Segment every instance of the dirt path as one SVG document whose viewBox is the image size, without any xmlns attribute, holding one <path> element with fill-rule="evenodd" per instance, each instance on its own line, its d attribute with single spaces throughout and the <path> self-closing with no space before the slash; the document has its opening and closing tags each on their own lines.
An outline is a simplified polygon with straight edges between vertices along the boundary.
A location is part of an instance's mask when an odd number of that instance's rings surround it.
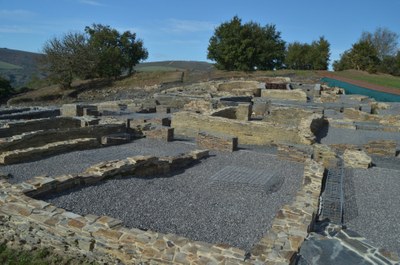
<svg viewBox="0 0 400 265">
<path fill-rule="evenodd" d="M 348 78 L 338 76 L 333 73 L 327 72 L 319 72 L 320 76 L 334 79 L 345 82 L 362 87 L 377 91 L 400 95 L 400 89 L 397 89 L 378 85 L 369 83 L 364 81 L 356 80 Z"/>
</svg>

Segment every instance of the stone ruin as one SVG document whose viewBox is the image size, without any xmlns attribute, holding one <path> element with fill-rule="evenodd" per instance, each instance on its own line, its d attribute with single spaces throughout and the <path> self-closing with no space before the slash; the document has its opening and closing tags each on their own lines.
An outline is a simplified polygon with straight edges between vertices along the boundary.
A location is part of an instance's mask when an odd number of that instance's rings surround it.
<svg viewBox="0 0 400 265">
<path fill-rule="evenodd" d="M 287 78 L 267 78 L 264 82 L 239 80 L 229 81 L 214 81 L 167 89 L 145 102 L 131 100 L 84 104 L 66 104 L 58 108 L 21 107 L 0 109 L 0 160 L 2 176 L 0 184 L 0 242 L 29 249 L 46 246 L 63 254 L 82 257 L 104 264 L 399 264 L 399 238 L 389 238 L 384 242 L 378 242 L 367 233 L 365 237 L 353 231 L 364 228 L 357 222 L 367 214 L 361 206 L 367 199 L 356 184 L 363 174 L 385 174 L 399 186 L 400 104 L 380 103 L 364 96 L 345 95 L 343 90 L 318 84 L 303 84 L 292 82 Z M 222 194 L 230 194 L 239 187 L 249 190 L 245 194 L 259 193 L 270 201 L 288 192 L 290 198 L 280 201 L 274 206 L 269 201 L 261 202 L 261 208 L 271 207 L 272 215 L 256 220 L 265 223 L 247 243 L 208 240 L 206 236 L 185 237 L 186 230 L 177 230 L 180 234 L 126 226 L 125 222 L 113 216 L 75 213 L 52 204 L 50 198 L 116 180 L 131 179 L 150 182 L 155 179 L 182 178 L 186 172 L 203 179 L 202 185 L 210 185 L 213 194 L 216 185 Z M 28 169 L 14 181 L 12 172 L 27 168 L 40 167 L 42 162 L 63 154 L 93 149 L 92 155 L 133 148 L 132 144 L 144 140 L 156 148 L 147 147 L 135 155 L 94 163 L 79 172 L 68 172 L 64 174 L 31 176 Z M 286 167 L 300 170 L 298 179 L 280 170 Z M 210 163 L 212 177 L 195 168 Z M 166 145 L 166 155 L 149 154 L 162 145 Z M 190 151 L 177 154 L 172 151 L 176 143 Z M 295 183 L 291 192 L 285 189 L 291 182 Z M 219 224 L 229 226 L 228 218 Z M 371 178 L 360 180 L 368 184 Z M 271 161 L 267 166 L 258 166 L 266 162 Z M 221 159 L 213 164 L 212 159 Z M 400 231 L 398 224 L 394 231 Z"/>
</svg>

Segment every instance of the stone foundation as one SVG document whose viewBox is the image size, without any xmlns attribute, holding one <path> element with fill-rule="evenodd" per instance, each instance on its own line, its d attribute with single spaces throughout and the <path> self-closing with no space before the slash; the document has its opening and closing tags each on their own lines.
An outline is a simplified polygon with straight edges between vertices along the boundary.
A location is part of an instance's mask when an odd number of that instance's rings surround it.
<svg viewBox="0 0 400 265">
<path fill-rule="evenodd" d="M 238 138 L 233 136 L 222 134 L 218 134 L 203 132 L 199 132 L 196 138 L 196 142 L 199 147 L 209 149 L 215 149 L 213 150 L 232 152 L 237 150 L 238 148 Z"/>
<path fill-rule="evenodd" d="M 199 131 L 204 131 L 214 133 L 231 134 L 229 133 L 235 132 L 235 136 L 237 136 L 241 144 L 260 145 L 272 144 L 281 142 L 299 144 L 309 144 L 314 142 L 315 138 L 314 134 L 311 130 L 311 125 L 313 121 L 321 118 L 321 115 L 311 116 L 307 119 L 302 120 L 301 124 L 297 127 L 289 127 L 267 122 L 255 121 L 241 121 L 186 112 L 173 113 L 171 126 L 175 128 L 175 133 L 178 135 L 183 135 L 189 137 L 196 137 Z"/>
<path fill-rule="evenodd" d="M 160 139 L 165 141 L 170 142 L 174 140 L 174 128 L 167 127 L 163 126 L 155 126 L 157 127 L 150 128 L 150 130 L 143 131 L 144 135 L 148 138 L 155 139 Z"/>
<path fill-rule="evenodd" d="M 305 92 L 299 89 L 293 90 L 272 90 L 266 89 L 261 91 L 261 97 L 270 99 L 289 100 L 294 101 L 307 102 L 307 96 Z"/>
</svg>

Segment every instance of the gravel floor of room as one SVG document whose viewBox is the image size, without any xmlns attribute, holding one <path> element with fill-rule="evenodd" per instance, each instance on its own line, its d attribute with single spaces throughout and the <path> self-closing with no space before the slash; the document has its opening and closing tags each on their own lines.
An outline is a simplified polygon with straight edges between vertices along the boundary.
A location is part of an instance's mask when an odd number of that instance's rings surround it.
<svg viewBox="0 0 400 265">
<path fill-rule="evenodd" d="M 391 251 L 396 251 L 400 256 L 400 224 L 398 221 L 400 218 L 400 213 L 399 209 L 400 203 L 400 171 L 398 170 L 374 167 L 369 169 L 361 169 L 353 170 L 353 175 L 345 183 L 345 189 L 347 202 L 344 211 L 344 220 L 347 227 L 359 233 L 372 242 L 375 246 L 385 248 Z"/>
<path fill-rule="evenodd" d="M 164 176 L 155 176 L 148 178 L 126 178 L 109 180 L 97 185 L 89 186 L 55 195 L 43 199 L 57 206 L 82 215 L 88 214 L 107 215 L 122 220 L 125 226 L 151 230 L 164 233 L 174 233 L 191 239 L 214 243 L 227 243 L 233 246 L 248 250 L 267 232 L 276 213 L 284 204 L 291 202 L 301 185 L 304 165 L 300 163 L 282 161 L 267 152 L 254 151 L 246 149 L 231 153 L 212 152 L 210 157 L 187 169 Z M 178 142 L 166 143 L 159 141 L 142 139 L 126 145 L 69 153 L 34 162 L 3 167 L 2 171 L 14 174 L 13 182 L 19 182 L 32 176 L 49 173 L 56 175 L 80 172 L 92 164 L 105 160 L 125 158 L 136 154 L 159 155 L 172 155 L 196 149 L 196 146 L 190 143 Z"/>
</svg>

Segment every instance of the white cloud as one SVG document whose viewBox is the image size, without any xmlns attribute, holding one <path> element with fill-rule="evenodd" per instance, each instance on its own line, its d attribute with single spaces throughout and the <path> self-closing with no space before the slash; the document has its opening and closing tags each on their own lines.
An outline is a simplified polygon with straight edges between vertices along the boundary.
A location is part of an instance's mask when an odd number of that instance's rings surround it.
<svg viewBox="0 0 400 265">
<path fill-rule="evenodd" d="M 83 4 L 94 6 L 105 6 L 105 5 L 99 2 L 100 1 L 90 0 L 80 0 L 79 2 Z"/>
<path fill-rule="evenodd" d="M 34 31 L 30 28 L 23 27 L 19 26 L 9 26 L 5 25 L 7 26 L 0 26 L 0 33 L 33 33 Z"/>
<path fill-rule="evenodd" d="M 31 17 L 35 15 L 35 13 L 31 11 L 27 10 L 19 9 L 11 10 L 7 10 L 3 9 L 1 10 L 0 11 L 0 18 L 7 19 L 17 19 Z"/>
<path fill-rule="evenodd" d="M 189 33 L 205 31 L 211 31 L 215 29 L 216 24 L 213 23 L 208 21 L 185 20 L 174 19 L 169 19 L 167 22 L 168 26 L 163 29 L 168 32 L 179 33 Z"/>
</svg>

